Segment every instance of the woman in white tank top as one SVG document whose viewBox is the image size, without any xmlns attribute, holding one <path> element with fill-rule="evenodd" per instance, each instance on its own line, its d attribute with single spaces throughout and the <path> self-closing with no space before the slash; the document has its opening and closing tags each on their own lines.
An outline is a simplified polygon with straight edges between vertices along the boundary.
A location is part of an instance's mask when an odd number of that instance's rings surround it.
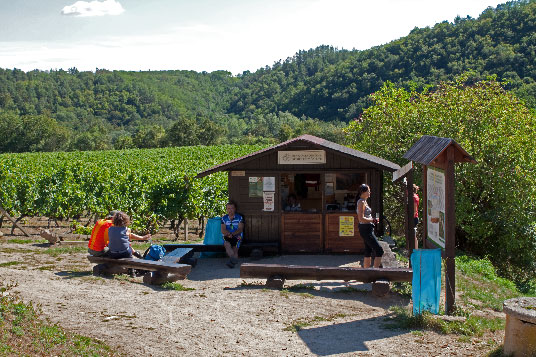
<svg viewBox="0 0 536 357">
<path fill-rule="evenodd" d="M 374 233 L 374 224 L 379 222 L 372 217 L 372 210 L 368 205 L 366 200 L 371 196 L 370 187 L 363 183 L 358 190 L 357 212 L 359 224 L 358 226 L 360 234 L 364 241 L 365 247 L 363 267 L 368 269 L 371 265 L 372 250 L 375 253 L 374 268 L 380 268 L 381 262 L 381 257 L 383 256 L 384 252 L 378 241 L 378 240 Z"/>
</svg>

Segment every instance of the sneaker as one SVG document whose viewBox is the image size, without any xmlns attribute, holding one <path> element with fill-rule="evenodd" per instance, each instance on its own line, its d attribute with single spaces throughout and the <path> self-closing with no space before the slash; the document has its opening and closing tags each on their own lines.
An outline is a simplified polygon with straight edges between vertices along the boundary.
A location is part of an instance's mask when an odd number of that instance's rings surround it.
<svg viewBox="0 0 536 357">
<path fill-rule="evenodd" d="M 235 264 L 233 264 L 233 263 L 230 259 L 226 264 L 228 267 L 232 269 L 233 267 L 234 269 Z"/>
<path fill-rule="evenodd" d="M 238 259 L 236 258 L 230 258 L 230 262 L 235 265 L 238 263 Z"/>
</svg>

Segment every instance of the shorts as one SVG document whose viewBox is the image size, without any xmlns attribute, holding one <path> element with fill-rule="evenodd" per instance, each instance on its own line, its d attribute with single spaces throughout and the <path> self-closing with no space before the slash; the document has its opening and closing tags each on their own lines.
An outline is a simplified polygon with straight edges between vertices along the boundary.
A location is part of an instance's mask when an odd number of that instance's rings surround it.
<svg viewBox="0 0 536 357">
<path fill-rule="evenodd" d="M 130 246 L 129 248 L 123 251 L 117 252 L 109 252 L 109 256 L 114 259 L 129 258 L 133 257 L 132 256 L 132 249 Z"/>
<path fill-rule="evenodd" d="M 93 256 L 102 257 L 108 256 L 109 250 L 109 248 L 107 247 L 103 247 L 105 248 L 101 251 L 98 251 L 88 248 L 88 253 Z"/>
<path fill-rule="evenodd" d="M 231 247 L 239 247 L 241 242 L 241 239 L 235 236 L 230 237 L 232 238 L 224 237 L 224 241 L 228 241 L 226 242 L 230 243 Z"/>
</svg>

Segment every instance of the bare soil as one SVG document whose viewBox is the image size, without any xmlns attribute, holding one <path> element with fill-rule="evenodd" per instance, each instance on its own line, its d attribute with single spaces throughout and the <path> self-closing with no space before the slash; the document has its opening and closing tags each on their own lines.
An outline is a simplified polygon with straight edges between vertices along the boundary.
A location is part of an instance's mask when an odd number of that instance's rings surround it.
<svg viewBox="0 0 536 357">
<path fill-rule="evenodd" d="M 74 332 L 99 339 L 111 346 L 120 354 L 147 356 L 177 356 L 185 354 L 199 356 L 255 355 L 266 356 L 483 356 L 502 343 L 504 332 L 478 337 L 463 340 L 458 336 L 427 332 L 386 329 L 390 314 L 389 307 L 397 305 L 409 306 L 411 301 L 393 292 L 379 299 L 370 293 L 370 285 L 357 282 L 325 281 L 287 281 L 287 291 L 265 289 L 263 280 L 242 280 L 239 275 L 239 268 L 231 269 L 225 266 L 226 258 L 201 258 L 186 280 L 178 281 L 190 291 L 169 290 L 143 284 L 142 279 L 123 276 L 112 278 L 94 277 L 85 252 L 52 255 L 47 244 L 39 243 L 38 229 L 47 220 L 35 219 L 24 223 L 36 243 L 13 243 L 8 240 L 27 239 L 17 229 L 14 236 L 10 235 L 11 225 L 4 222 L 0 239 L 0 278 L 2 282 L 15 282 L 17 286 L 14 290 L 24 299 L 40 306 L 44 315 L 54 322 Z M 298 255 L 266 257 L 254 262 L 332 266 L 357 266 L 362 257 L 354 255 Z M 298 284 L 311 285 L 308 289 L 293 289 Z M 250 262 L 250 258 L 241 258 L 241 263 Z M 2 263 L 18 262 L 12 265 Z"/>
</svg>

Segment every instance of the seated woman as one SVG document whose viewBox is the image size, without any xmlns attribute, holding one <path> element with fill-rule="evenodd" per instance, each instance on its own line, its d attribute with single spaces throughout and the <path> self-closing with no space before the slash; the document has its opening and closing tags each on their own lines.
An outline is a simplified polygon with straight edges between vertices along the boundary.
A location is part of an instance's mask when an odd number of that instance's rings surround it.
<svg viewBox="0 0 536 357">
<path fill-rule="evenodd" d="M 224 245 L 226 252 L 230 259 L 226 264 L 229 268 L 233 268 L 238 262 L 238 250 L 243 236 L 244 224 L 244 220 L 242 216 L 236 212 L 236 205 L 233 201 L 226 204 L 226 210 L 227 214 L 222 217 L 221 222 L 221 230 L 224 240 Z"/>
<path fill-rule="evenodd" d="M 297 202 L 297 197 L 296 195 L 292 193 L 291 195 L 290 193 L 287 199 L 287 205 L 286 205 L 284 210 L 287 211 L 301 211 L 301 207 L 300 203 Z"/>
<path fill-rule="evenodd" d="M 108 228 L 109 246 L 109 256 L 114 259 L 129 258 L 133 255 L 139 258 L 143 257 L 131 247 L 130 240 L 146 240 L 150 238 L 152 234 L 148 234 L 144 236 L 140 236 L 132 233 L 128 227 L 130 220 L 128 216 L 123 212 L 119 211 L 114 214 L 112 220 L 113 226 Z"/>
</svg>

